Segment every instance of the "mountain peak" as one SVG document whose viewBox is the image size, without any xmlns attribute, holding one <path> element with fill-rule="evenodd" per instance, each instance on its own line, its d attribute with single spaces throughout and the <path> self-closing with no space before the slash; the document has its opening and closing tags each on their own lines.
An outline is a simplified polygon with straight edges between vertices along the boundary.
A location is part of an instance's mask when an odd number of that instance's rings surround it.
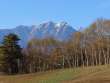
<svg viewBox="0 0 110 83">
<path fill-rule="evenodd" d="M 62 25 L 66 25 L 69 24 L 65 21 L 61 21 L 60 24 Z"/>
<path fill-rule="evenodd" d="M 47 25 L 56 24 L 52 21 L 47 21 L 40 24 L 41 25 Z"/>
<path fill-rule="evenodd" d="M 16 34 L 21 38 L 20 45 L 24 47 L 24 45 L 25 47 L 27 43 L 30 39 L 35 38 L 40 38 L 40 39 L 48 37 L 52 37 L 59 40 L 64 40 L 70 38 L 71 34 L 77 31 L 66 22 L 64 21 L 57 23 L 56 23 L 52 21 L 47 21 L 49 22 L 45 22 L 36 26 L 37 25 L 31 26 L 27 26 L 21 25 L 16 27 L 16 28 L 9 30 L 0 30 L 0 32 L 3 32 L 1 33 L 0 34 L 2 37 L 0 37 L 0 40 L 4 39 L 3 38 L 3 36 L 7 35 L 9 33 L 14 33 Z"/>
<path fill-rule="evenodd" d="M 63 21 L 62 21 L 58 23 L 56 23 L 56 27 L 66 27 L 70 26 L 67 22 Z"/>
</svg>

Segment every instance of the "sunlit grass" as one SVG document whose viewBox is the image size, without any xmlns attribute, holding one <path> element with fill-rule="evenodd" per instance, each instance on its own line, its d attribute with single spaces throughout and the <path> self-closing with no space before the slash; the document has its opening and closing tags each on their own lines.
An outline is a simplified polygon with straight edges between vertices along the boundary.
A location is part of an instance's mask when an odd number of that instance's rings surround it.
<svg viewBox="0 0 110 83">
<path fill-rule="evenodd" d="M 0 76 L 0 82 L 5 83 L 60 83 L 64 81 L 73 80 L 78 78 L 79 77 L 85 76 L 92 73 L 101 71 L 105 70 L 109 68 L 109 66 L 96 66 L 96 67 L 78 68 L 64 69 L 57 70 L 53 71 L 49 71 L 40 73 L 32 74 L 21 75 L 9 76 Z"/>
</svg>

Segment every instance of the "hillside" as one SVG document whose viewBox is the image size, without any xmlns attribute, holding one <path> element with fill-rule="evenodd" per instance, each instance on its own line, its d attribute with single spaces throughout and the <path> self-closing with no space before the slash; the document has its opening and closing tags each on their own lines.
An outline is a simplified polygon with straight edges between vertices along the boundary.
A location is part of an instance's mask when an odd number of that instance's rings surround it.
<svg viewBox="0 0 110 83">
<path fill-rule="evenodd" d="M 93 34 L 100 33 L 104 35 L 110 35 L 110 20 L 98 19 L 98 20 L 91 24 L 84 32 L 88 33 L 89 35 Z"/>
<path fill-rule="evenodd" d="M 28 74 L 24 75 L 8 76 L 0 76 L 0 82 L 3 83 L 110 83 L 110 66 L 99 66 L 95 67 L 90 67 L 84 68 L 68 69 L 64 69 L 52 71 L 44 72 L 44 73 Z"/>
<path fill-rule="evenodd" d="M 106 67 L 102 66 L 103 67 L 90 67 L 90 70 L 89 68 L 82 70 L 81 71 L 79 75 L 76 75 L 76 77 L 74 79 L 63 82 L 64 83 L 110 83 L 110 73 L 109 75 L 110 71 L 110 67 Z"/>
</svg>

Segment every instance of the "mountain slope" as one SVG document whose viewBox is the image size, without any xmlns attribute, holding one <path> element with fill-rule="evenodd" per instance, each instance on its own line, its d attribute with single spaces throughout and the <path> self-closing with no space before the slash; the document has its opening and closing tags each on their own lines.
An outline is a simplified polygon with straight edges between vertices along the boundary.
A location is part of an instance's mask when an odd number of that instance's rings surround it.
<svg viewBox="0 0 110 83">
<path fill-rule="evenodd" d="M 52 37 L 59 40 L 65 40 L 69 39 L 74 32 L 76 32 L 76 30 L 71 26 L 67 23 L 65 22 L 56 23 L 49 21 L 51 22 L 46 22 L 41 24 L 37 26 L 25 26 L 21 25 L 16 27 L 17 28 L 11 29 L 0 29 L 0 42 L 2 41 L 4 36 L 10 33 L 14 33 L 16 34 L 21 38 L 20 45 L 24 47 L 25 46 L 26 46 L 28 41 L 33 38 L 42 38 L 40 39 L 48 37 Z"/>
<path fill-rule="evenodd" d="M 93 23 L 87 28 L 82 32 L 84 36 L 86 39 L 86 41 L 93 42 L 93 41 L 98 39 L 101 38 L 110 38 L 110 20 L 106 20 L 101 19 L 97 20 L 97 21 Z"/>
<path fill-rule="evenodd" d="M 110 35 L 110 20 L 106 20 L 100 19 L 98 20 L 89 26 L 90 27 L 86 29 L 85 32 L 89 34 L 96 34 L 101 33 L 101 34 L 106 36 L 109 35 Z"/>
</svg>

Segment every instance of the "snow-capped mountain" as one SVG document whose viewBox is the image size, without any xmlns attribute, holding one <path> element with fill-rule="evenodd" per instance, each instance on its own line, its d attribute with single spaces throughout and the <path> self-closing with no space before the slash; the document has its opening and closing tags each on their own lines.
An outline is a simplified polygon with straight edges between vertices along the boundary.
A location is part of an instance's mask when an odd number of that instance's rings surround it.
<svg viewBox="0 0 110 83">
<path fill-rule="evenodd" d="M 26 26 L 22 25 L 15 27 L 17 28 L 11 29 L 0 29 L 0 42 L 2 41 L 4 36 L 10 33 L 14 33 L 18 35 L 21 39 L 20 44 L 22 46 L 26 46 L 27 43 L 30 39 L 35 38 L 39 38 L 54 37 L 55 39 L 62 40 L 66 40 L 71 37 L 71 35 L 75 32 L 77 31 L 71 26 L 67 23 L 65 22 L 55 23 L 51 21 L 50 22 L 46 22 L 41 24 L 37 26 L 36 25 L 34 26 Z"/>
</svg>

